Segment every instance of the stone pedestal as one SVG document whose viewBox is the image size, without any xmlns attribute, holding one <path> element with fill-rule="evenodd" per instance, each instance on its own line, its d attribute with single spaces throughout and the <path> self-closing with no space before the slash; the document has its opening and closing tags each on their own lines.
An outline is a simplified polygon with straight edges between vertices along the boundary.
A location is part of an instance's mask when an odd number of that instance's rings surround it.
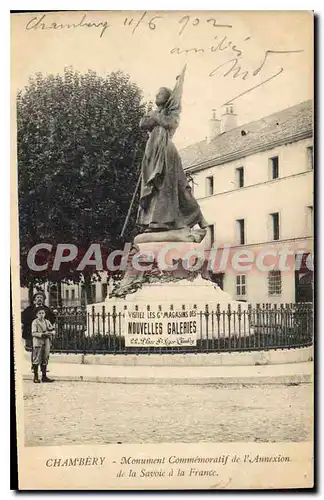
<svg viewBox="0 0 324 500">
<path fill-rule="evenodd" d="M 190 319 L 194 319 L 200 339 L 222 338 L 232 335 L 233 331 L 233 323 L 238 331 L 234 333 L 240 335 L 241 327 L 237 323 L 244 319 L 244 325 L 247 326 L 247 314 L 248 304 L 233 300 L 230 295 L 222 290 L 208 278 L 207 254 L 204 243 L 191 241 L 173 242 L 143 242 L 135 245 L 129 256 L 127 270 L 123 279 L 110 296 L 104 303 L 89 307 L 89 312 L 94 310 L 95 314 L 99 316 L 102 312 L 103 305 L 110 318 L 117 317 L 117 322 L 123 330 L 122 335 L 127 335 L 125 319 L 133 317 L 135 322 L 139 321 L 150 326 L 146 332 L 148 340 L 150 333 L 149 328 L 157 328 L 154 322 L 163 321 L 166 317 L 185 318 L 190 327 Z M 177 328 L 177 321 L 184 323 L 185 319 L 175 320 L 171 328 Z M 144 267 L 139 270 L 134 268 L 134 261 Z M 166 329 L 171 326 L 167 322 Z"/>
<path fill-rule="evenodd" d="M 209 305 L 210 310 L 216 310 L 217 304 L 227 308 L 228 304 L 234 305 L 238 302 L 233 300 L 230 295 L 222 290 L 215 284 L 209 280 L 205 279 L 199 275 L 191 279 L 180 279 L 173 282 L 171 281 L 168 282 L 163 280 L 145 284 L 134 293 L 128 295 L 125 299 L 121 299 L 114 297 L 106 300 L 106 306 L 113 303 L 119 309 L 121 304 L 123 306 L 129 302 L 135 303 L 139 307 L 145 307 L 150 304 L 166 304 L 169 306 L 173 304 L 184 305 L 191 307 L 196 306 L 201 310 L 205 310 L 205 304 Z"/>
</svg>

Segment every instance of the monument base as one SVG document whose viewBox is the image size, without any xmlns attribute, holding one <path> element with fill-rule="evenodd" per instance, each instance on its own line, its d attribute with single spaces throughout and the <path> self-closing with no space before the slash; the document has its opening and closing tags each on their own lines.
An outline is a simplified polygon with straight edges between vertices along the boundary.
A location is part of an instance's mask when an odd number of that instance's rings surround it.
<svg viewBox="0 0 324 500">
<path fill-rule="evenodd" d="M 248 304 L 233 300 L 231 296 L 210 280 L 208 274 L 208 263 L 203 244 L 194 242 L 165 242 L 149 242 L 134 246 L 129 254 L 126 273 L 121 281 L 114 289 L 105 302 L 88 308 L 90 313 L 94 312 L 96 317 L 106 317 L 107 324 L 104 331 L 112 331 L 114 335 L 122 335 L 125 340 L 125 347 L 186 347 L 194 348 L 198 342 L 209 342 L 213 339 L 228 338 L 232 335 L 241 335 L 243 326 L 248 326 Z M 91 329 L 88 334 L 93 334 L 95 330 Z M 103 306 L 105 313 L 101 313 Z"/>
<path fill-rule="evenodd" d="M 225 292 L 217 285 L 208 279 L 204 279 L 201 275 L 196 276 L 186 279 L 185 278 L 169 277 L 161 275 L 161 278 L 145 284 L 135 292 L 121 300 L 117 297 L 112 297 L 111 299 L 107 299 L 106 304 L 123 305 L 129 301 L 138 305 L 142 304 L 146 306 L 153 303 L 185 304 L 190 306 L 197 305 L 197 307 L 204 309 L 206 304 L 209 303 L 212 309 L 216 309 L 216 305 L 219 304 L 226 307 L 230 303 L 234 305 L 237 301 L 233 300 L 229 294 Z"/>
<path fill-rule="evenodd" d="M 149 241 L 140 243 L 135 239 L 146 236 L 146 232 L 135 238 L 133 246 L 128 256 L 127 267 L 123 278 L 120 283 L 116 284 L 109 297 L 110 299 L 127 297 L 131 301 L 130 296 L 137 292 L 141 287 L 155 283 L 159 285 L 177 281 L 189 279 L 190 281 L 200 275 L 206 274 L 207 259 L 205 253 L 206 249 L 203 242 L 187 241 Z M 147 237 L 154 235 L 158 235 L 161 233 L 147 233 Z"/>
<path fill-rule="evenodd" d="M 203 303 L 222 304 L 235 303 L 229 294 L 223 291 L 209 279 L 208 260 L 206 253 L 206 244 L 202 241 L 184 241 L 187 236 L 195 231 L 206 234 L 206 230 L 186 228 L 178 231 L 179 238 L 183 237 L 183 241 L 168 241 L 167 236 L 178 232 L 174 231 L 144 233 L 136 236 L 131 250 L 128 256 L 126 272 L 121 282 L 116 284 L 109 296 L 108 303 L 111 304 L 127 297 L 127 301 L 149 304 L 153 302 L 164 302 Z M 157 237 L 156 241 L 141 241 L 146 238 L 150 240 Z M 164 241 L 159 241 L 161 234 L 165 237 Z"/>
<path fill-rule="evenodd" d="M 102 317 L 104 308 L 104 315 L 107 323 L 104 329 L 95 322 L 90 324 L 89 334 L 109 332 L 113 324 L 113 318 L 115 318 L 113 329 L 114 335 L 121 335 L 125 340 L 125 347 L 186 347 L 194 348 L 198 341 L 208 341 L 224 339 L 243 334 L 243 325 L 247 332 L 249 328 L 248 304 L 233 300 L 230 295 L 222 290 L 215 284 L 201 276 L 179 279 L 161 276 L 159 280 L 144 284 L 137 291 L 122 298 L 118 297 L 107 298 L 105 302 L 87 307 L 90 315 L 94 313 L 94 318 Z"/>
</svg>

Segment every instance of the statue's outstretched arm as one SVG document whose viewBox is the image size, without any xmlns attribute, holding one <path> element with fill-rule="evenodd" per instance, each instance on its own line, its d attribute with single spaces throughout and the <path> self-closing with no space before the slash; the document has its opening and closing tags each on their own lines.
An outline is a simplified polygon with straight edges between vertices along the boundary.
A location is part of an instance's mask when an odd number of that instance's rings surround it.
<svg viewBox="0 0 324 500">
<path fill-rule="evenodd" d="M 181 73 L 177 78 L 177 81 L 166 106 L 166 110 L 171 114 L 178 113 L 176 114 L 180 115 L 181 109 L 181 102 L 183 90 L 184 78 L 186 70 L 186 65 L 185 65 Z"/>
</svg>

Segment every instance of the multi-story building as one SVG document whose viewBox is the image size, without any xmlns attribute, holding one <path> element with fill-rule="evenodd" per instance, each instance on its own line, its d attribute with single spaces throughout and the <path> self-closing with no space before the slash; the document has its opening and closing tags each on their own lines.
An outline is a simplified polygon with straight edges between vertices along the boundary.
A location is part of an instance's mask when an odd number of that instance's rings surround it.
<svg viewBox="0 0 324 500">
<path fill-rule="evenodd" d="M 234 298 L 253 302 L 291 302 L 312 300 L 312 288 L 313 276 L 311 263 L 313 243 L 313 112 L 312 101 L 306 101 L 253 122 L 238 127 L 233 105 L 228 105 L 220 120 L 214 114 L 210 122 L 210 138 L 186 148 L 180 152 L 185 170 L 191 175 L 194 193 L 210 226 L 208 244 L 231 246 L 231 252 L 244 249 L 256 256 L 266 249 L 271 253 L 286 248 L 290 251 L 288 270 L 275 267 L 269 271 L 254 269 L 248 272 L 236 272 L 230 264 L 221 273 L 212 273 L 212 278 Z M 291 266 L 292 261 L 298 265 Z"/>
</svg>

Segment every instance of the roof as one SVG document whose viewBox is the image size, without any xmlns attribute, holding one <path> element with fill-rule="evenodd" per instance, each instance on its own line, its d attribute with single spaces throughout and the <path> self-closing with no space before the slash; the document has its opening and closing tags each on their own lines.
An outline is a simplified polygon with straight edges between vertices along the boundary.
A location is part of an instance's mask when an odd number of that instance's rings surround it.
<svg viewBox="0 0 324 500">
<path fill-rule="evenodd" d="M 256 152 L 270 149 L 276 145 L 297 141 L 308 137 L 312 137 L 313 133 L 313 105 L 312 100 L 308 100 L 255 121 L 237 127 L 227 132 L 225 132 L 217 136 L 209 143 L 205 140 L 187 147 L 183 149 L 179 152 L 185 169 L 196 171 L 210 166 L 224 163 L 247 156 Z M 242 135 L 242 130 L 246 133 Z"/>
</svg>

